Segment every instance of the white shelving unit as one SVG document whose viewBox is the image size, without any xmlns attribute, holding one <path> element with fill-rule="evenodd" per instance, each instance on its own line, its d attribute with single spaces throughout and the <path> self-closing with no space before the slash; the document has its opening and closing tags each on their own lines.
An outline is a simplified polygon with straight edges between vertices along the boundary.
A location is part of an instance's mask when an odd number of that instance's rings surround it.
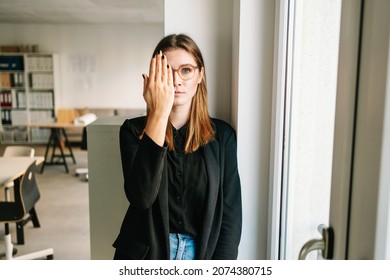
<svg viewBox="0 0 390 280">
<path fill-rule="evenodd" d="M 46 143 L 50 134 L 50 130 L 37 128 L 30 128 L 29 124 L 45 124 L 55 122 L 56 111 L 55 100 L 56 86 L 55 67 L 57 59 L 55 54 L 45 53 L 0 53 L 0 103 L 1 123 L 0 125 L 1 143 L 13 144 L 14 143 Z"/>
</svg>

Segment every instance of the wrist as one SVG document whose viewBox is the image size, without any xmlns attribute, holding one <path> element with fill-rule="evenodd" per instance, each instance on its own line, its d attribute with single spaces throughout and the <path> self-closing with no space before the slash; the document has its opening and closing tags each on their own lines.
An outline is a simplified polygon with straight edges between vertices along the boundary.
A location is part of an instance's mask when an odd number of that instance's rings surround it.
<svg viewBox="0 0 390 280">
<path fill-rule="evenodd" d="M 168 122 L 168 117 L 165 117 L 161 115 L 155 114 L 149 114 L 148 117 L 144 132 L 157 144 L 162 147 L 164 145 L 165 139 L 166 130 Z"/>
</svg>

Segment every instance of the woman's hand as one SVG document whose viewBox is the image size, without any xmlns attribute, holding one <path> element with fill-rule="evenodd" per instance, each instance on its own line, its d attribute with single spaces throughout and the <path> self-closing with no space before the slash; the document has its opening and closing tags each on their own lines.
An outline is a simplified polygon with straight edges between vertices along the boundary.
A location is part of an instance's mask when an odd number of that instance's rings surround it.
<svg viewBox="0 0 390 280">
<path fill-rule="evenodd" d="M 148 116 L 148 120 L 145 129 L 145 133 L 154 141 L 159 145 L 163 146 L 165 139 L 165 133 L 169 117 L 174 101 L 174 89 L 172 69 L 168 64 L 166 56 L 161 53 L 161 52 L 152 58 L 150 66 L 149 75 L 143 74 L 144 82 L 144 90 L 143 95 L 147 104 Z"/>
<path fill-rule="evenodd" d="M 170 66 L 168 65 L 166 56 L 160 52 L 152 58 L 150 66 L 149 75 L 143 74 L 144 80 L 144 90 L 143 95 L 147 105 L 149 115 L 153 115 L 159 117 L 165 118 L 167 121 L 173 105 L 174 97 L 174 90 L 172 70 Z"/>
</svg>

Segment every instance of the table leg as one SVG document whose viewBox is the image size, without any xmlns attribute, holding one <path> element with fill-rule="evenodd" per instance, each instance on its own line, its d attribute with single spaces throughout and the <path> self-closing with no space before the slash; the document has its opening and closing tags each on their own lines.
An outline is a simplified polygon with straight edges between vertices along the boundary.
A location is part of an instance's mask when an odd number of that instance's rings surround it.
<svg viewBox="0 0 390 280">
<path fill-rule="evenodd" d="M 43 172 L 45 165 L 52 165 L 59 164 L 64 165 L 66 172 L 69 173 L 69 169 L 66 161 L 66 157 L 69 156 L 72 158 L 74 164 L 76 161 L 65 131 L 64 128 L 51 128 L 51 131 L 48 143 L 47 142 L 45 153 L 45 160 L 42 165 L 40 173 L 44 173 Z M 69 149 L 69 154 L 65 154 L 64 150 L 61 144 L 61 132 L 64 136 L 65 140 L 65 147 Z M 59 156 L 62 160 L 62 162 L 54 162 L 54 158 L 55 158 Z M 48 157 L 50 146 L 52 148 L 51 157 L 49 161 Z M 60 151 L 59 155 L 55 153 L 57 148 L 58 147 Z"/>
<path fill-rule="evenodd" d="M 71 146 L 70 141 L 69 143 L 68 138 L 66 132 L 64 128 L 61 129 L 65 139 L 65 145 L 67 146 L 70 153 L 70 155 L 72 159 L 74 164 L 76 164 L 76 162 Z"/>
<path fill-rule="evenodd" d="M 40 172 L 41 173 L 43 173 L 44 169 L 47 159 L 47 158 L 51 144 L 52 141 L 54 141 L 54 133 L 55 133 L 52 128 L 51 130 L 50 135 L 50 136 L 48 141 L 46 145 L 45 153 L 44 158 L 44 163 L 43 161 L 42 166 Z M 53 156 L 52 157 L 53 159 Z"/>
<path fill-rule="evenodd" d="M 61 157 L 63 161 L 63 163 L 65 167 L 66 172 L 69 173 L 69 170 L 67 164 L 66 159 L 61 143 L 60 139 L 61 131 L 62 130 L 57 130 L 57 143 L 60 151 Z"/>
</svg>

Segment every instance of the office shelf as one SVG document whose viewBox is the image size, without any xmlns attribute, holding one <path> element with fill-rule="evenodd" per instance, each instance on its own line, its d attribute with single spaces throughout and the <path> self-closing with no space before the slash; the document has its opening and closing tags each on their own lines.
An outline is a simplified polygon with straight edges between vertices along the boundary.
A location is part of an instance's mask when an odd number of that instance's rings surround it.
<svg viewBox="0 0 390 280">
<path fill-rule="evenodd" d="M 57 58 L 55 54 L 47 53 L 0 53 L 0 108 L 1 118 L 0 131 L 2 143 L 33 143 L 46 142 L 48 133 L 44 131 L 38 131 L 29 127 L 30 124 L 43 123 L 51 123 L 55 122 L 55 102 L 56 84 L 55 71 L 57 62 Z"/>
</svg>

